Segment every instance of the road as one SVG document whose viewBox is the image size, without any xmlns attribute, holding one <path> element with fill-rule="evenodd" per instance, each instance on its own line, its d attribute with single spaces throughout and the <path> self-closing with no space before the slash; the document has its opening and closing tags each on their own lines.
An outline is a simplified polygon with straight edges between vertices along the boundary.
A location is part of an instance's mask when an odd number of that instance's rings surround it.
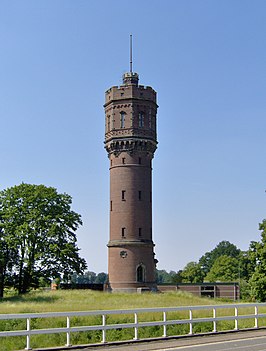
<svg viewBox="0 0 266 351">
<path fill-rule="evenodd" d="M 173 339 L 166 339 L 154 341 L 140 342 L 135 342 L 126 344 L 122 343 L 97 345 L 73 347 L 50 349 L 51 350 L 64 350 L 103 351 L 234 351 L 266 351 L 266 329 L 257 329 L 259 330 L 245 331 L 246 332 L 228 333 L 216 334 L 204 336 L 198 336 L 184 337 Z M 35 349 L 36 351 L 40 351 L 45 349 Z"/>
<path fill-rule="evenodd" d="M 266 337 L 258 337 L 260 338 L 245 339 L 241 340 L 229 341 L 225 341 L 192 346 L 176 347 L 172 348 L 154 349 L 154 351 L 161 351 L 231 351 L 235 350 L 240 351 L 266 351 Z"/>
<path fill-rule="evenodd" d="M 84 349 L 87 351 L 92 351 L 96 350 L 101 351 L 234 351 L 266 351 L 266 330 L 263 329 L 258 330 L 224 334 L 204 336 L 198 336 L 186 338 L 182 338 L 165 340 L 161 340 L 153 342 L 138 343 L 122 345 L 106 346 L 95 348 L 94 347 Z"/>
</svg>

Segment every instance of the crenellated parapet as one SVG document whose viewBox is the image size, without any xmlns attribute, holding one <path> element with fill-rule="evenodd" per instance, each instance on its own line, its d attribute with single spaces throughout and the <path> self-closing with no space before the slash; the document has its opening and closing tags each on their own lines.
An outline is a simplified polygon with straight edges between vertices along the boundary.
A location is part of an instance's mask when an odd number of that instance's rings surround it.
<svg viewBox="0 0 266 351">
<path fill-rule="evenodd" d="M 111 103 L 117 100 L 126 99 L 132 99 L 142 101 L 140 100 L 145 100 L 156 103 L 156 93 L 154 89 L 148 86 L 138 85 L 139 86 L 129 85 L 122 85 L 120 86 L 114 86 L 107 90 L 105 94 L 105 103 L 104 107 L 106 107 Z"/>
</svg>

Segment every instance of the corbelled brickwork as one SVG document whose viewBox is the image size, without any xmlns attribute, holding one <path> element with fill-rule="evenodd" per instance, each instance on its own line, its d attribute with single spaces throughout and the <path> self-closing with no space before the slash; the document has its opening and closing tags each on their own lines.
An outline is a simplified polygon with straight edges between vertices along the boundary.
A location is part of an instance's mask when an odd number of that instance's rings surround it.
<svg viewBox="0 0 266 351">
<path fill-rule="evenodd" d="M 115 86 L 106 91 L 105 102 L 105 145 L 110 162 L 110 239 L 108 245 L 108 271 L 111 290 L 135 292 L 139 287 L 148 287 L 156 290 L 155 277 L 155 271 L 154 244 L 152 238 L 152 159 L 157 146 L 156 125 L 156 116 L 157 112 L 156 93 L 152 88 L 138 85 L 138 77 L 137 73 L 130 72 L 123 75 L 123 85 L 119 87 Z"/>
</svg>

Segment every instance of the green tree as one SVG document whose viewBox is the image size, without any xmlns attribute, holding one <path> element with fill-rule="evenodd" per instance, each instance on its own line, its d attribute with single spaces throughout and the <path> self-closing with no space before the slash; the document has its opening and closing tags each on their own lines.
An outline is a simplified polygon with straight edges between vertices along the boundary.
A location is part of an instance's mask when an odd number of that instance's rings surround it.
<svg viewBox="0 0 266 351">
<path fill-rule="evenodd" d="M 171 283 L 171 278 L 169 276 L 169 272 L 168 274 L 166 270 L 160 270 L 156 269 L 156 280 L 157 284 L 160 284 Z"/>
<path fill-rule="evenodd" d="M 106 283 L 108 279 L 108 275 L 106 273 L 102 272 L 101 272 L 97 274 L 95 281 L 96 284 L 102 284 Z"/>
<path fill-rule="evenodd" d="M 85 273 L 81 275 L 77 275 L 76 281 L 74 281 L 78 284 L 90 284 L 95 282 L 96 277 L 96 273 L 91 271 L 86 271 Z"/>
<path fill-rule="evenodd" d="M 221 241 L 212 251 L 208 252 L 207 252 L 200 258 L 199 263 L 203 270 L 205 274 L 206 275 L 211 269 L 211 268 L 218 257 L 226 255 L 227 256 L 235 258 L 238 258 L 240 254 L 241 250 L 239 249 L 233 244 L 228 241 Z"/>
<path fill-rule="evenodd" d="M 182 282 L 182 270 L 180 270 L 176 272 L 174 271 L 170 271 L 169 274 L 171 281 L 172 284 L 177 284 Z"/>
<path fill-rule="evenodd" d="M 56 189 L 42 185 L 23 184 L 6 189 L 0 192 L 0 218 L 1 248 L 5 246 L 4 253 L 13 253 L 9 258 L 9 269 L 12 275 L 13 284 L 19 293 L 25 293 L 32 287 L 38 287 L 40 277 L 47 278 L 53 278 L 61 276 L 66 279 L 73 272 L 82 273 L 86 267 L 86 261 L 79 256 L 79 250 L 76 243 L 77 241 L 75 232 L 82 223 L 80 215 L 71 210 L 72 198 L 67 194 L 58 194 Z M 16 259 L 13 258 L 15 253 Z"/>
<path fill-rule="evenodd" d="M 241 261 L 241 265 L 243 265 L 243 273 L 242 273 L 246 280 L 249 280 L 252 276 L 255 271 L 257 265 L 258 255 L 257 249 L 258 245 L 258 242 L 252 241 L 251 242 L 249 248 L 249 249 L 245 254 L 244 260 L 243 264 Z"/>
<path fill-rule="evenodd" d="M 8 251 L 6 243 L 6 238 L 5 238 L 3 230 L 0 228 L 0 298 L 3 297 L 5 281 L 6 279 L 7 266 L 8 260 Z"/>
<path fill-rule="evenodd" d="M 205 279 L 206 281 L 215 282 L 219 281 L 224 282 L 232 282 L 238 279 L 239 273 L 239 262 L 236 258 L 227 256 L 226 255 L 222 255 L 217 258 L 211 268 Z"/>
<path fill-rule="evenodd" d="M 262 223 L 259 224 L 259 230 L 261 230 L 261 241 L 257 242 L 252 242 L 250 246 L 250 256 L 254 265 L 255 262 L 255 268 L 250 280 L 251 294 L 253 298 L 259 301 L 266 301 L 266 220 L 264 219 Z"/>
<path fill-rule="evenodd" d="M 180 270 L 177 272 L 171 270 L 169 273 L 165 270 L 156 270 L 156 280 L 157 284 L 176 284 L 181 282 L 182 280 L 181 273 L 182 271 Z"/>
<path fill-rule="evenodd" d="M 2 298 L 4 293 L 4 287 L 7 286 L 12 286 L 11 277 L 13 264 L 18 262 L 17 254 L 12 244 L 12 239 L 10 242 L 10 239 L 6 234 L 4 230 L 3 230 L 0 225 L 0 298 Z M 0 224 L 1 222 L 1 217 L 0 219 Z"/>
<path fill-rule="evenodd" d="M 204 274 L 202 270 L 200 265 L 196 262 L 189 262 L 184 268 L 182 272 L 181 271 L 182 282 L 193 283 L 199 283 L 203 282 Z"/>
</svg>

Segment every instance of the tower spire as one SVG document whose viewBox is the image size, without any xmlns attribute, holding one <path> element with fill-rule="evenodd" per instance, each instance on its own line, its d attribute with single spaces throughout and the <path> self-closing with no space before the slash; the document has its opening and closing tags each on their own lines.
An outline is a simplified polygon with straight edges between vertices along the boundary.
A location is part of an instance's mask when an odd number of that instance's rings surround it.
<svg viewBox="0 0 266 351">
<path fill-rule="evenodd" d="M 123 83 L 127 85 L 136 85 L 137 87 L 139 78 L 138 74 L 133 72 L 133 68 L 132 49 L 132 34 L 130 34 L 130 68 L 129 72 L 128 72 L 123 75 Z"/>
<path fill-rule="evenodd" d="M 130 73 L 134 72 L 133 71 L 132 66 L 132 34 L 130 34 Z"/>
</svg>

